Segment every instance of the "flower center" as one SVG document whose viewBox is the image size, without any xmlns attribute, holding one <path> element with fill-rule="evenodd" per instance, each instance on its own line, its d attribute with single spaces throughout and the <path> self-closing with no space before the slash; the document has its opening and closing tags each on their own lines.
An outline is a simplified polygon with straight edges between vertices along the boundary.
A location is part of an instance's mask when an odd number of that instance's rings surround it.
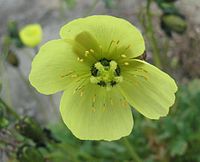
<svg viewBox="0 0 200 162">
<path fill-rule="evenodd" d="M 123 78 L 120 74 L 121 73 L 120 68 L 114 60 L 109 60 L 104 58 L 100 60 L 91 67 L 91 72 L 92 76 L 90 78 L 91 83 L 93 83 L 103 87 L 106 87 L 108 89 L 111 87 L 115 86 L 117 83 L 122 82 Z"/>
</svg>

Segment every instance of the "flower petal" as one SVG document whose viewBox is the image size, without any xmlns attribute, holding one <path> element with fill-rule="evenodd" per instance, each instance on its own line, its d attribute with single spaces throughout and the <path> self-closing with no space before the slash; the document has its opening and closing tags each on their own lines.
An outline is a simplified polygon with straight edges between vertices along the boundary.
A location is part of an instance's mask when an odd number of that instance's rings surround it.
<svg viewBox="0 0 200 162">
<path fill-rule="evenodd" d="M 63 95 L 61 100 L 60 109 L 62 118 L 64 122 L 67 126 L 77 138 L 84 140 L 106 140 L 110 141 L 112 140 L 116 140 L 124 136 L 129 135 L 132 129 L 133 125 L 133 121 L 131 109 L 119 93 L 115 87 L 110 91 L 106 91 L 105 88 L 99 87 L 96 85 L 88 83 L 88 85 L 82 90 L 84 91 L 77 92 L 73 95 L 73 89 L 72 87 L 66 90 Z"/>
<path fill-rule="evenodd" d="M 62 40 L 52 40 L 43 45 L 39 51 L 39 52 L 35 57 L 32 63 L 31 73 L 30 71 L 29 79 L 32 85 L 40 92 L 46 94 L 52 94 L 58 91 L 63 90 L 64 90 L 69 83 L 79 75 L 83 75 L 85 73 L 90 73 L 90 67 L 77 61 L 77 57 L 76 56 L 73 52 L 72 48 L 66 41 Z"/>
<path fill-rule="evenodd" d="M 97 15 L 95 16 L 91 16 L 84 18 L 80 18 L 72 21 L 62 27 L 60 32 L 61 38 L 75 40 L 76 36 L 80 33 L 84 31 L 90 33 L 97 41 L 102 48 L 102 53 L 107 54 L 109 50 L 113 47 L 113 49 L 119 48 L 123 49 L 122 51 L 131 57 L 136 57 L 144 53 L 145 47 L 143 38 L 139 30 L 134 26 L 127 21 L 123 19 L 117 18 L 112 16 L 102 15 Z"/>
<path fill-rule="evenodd" d="M 131 105 L 142 114 L 147 117 L 151 119 L 157 119 L 160 117 L 165 116 L 167 115 L 169 111 L 169 107 L 172 106 L 175 100 L 175 95 L 173 94 L 177 91 L 177 87 L 176 84 L 172 78 L 171 77 L 154 66 L 140 60 L 134 60 L 130 65 L 124 68 L 123 69 L 123 74 L 124 80 L 120 85 L 120 89 L 122 93 Z"/>
</svg>

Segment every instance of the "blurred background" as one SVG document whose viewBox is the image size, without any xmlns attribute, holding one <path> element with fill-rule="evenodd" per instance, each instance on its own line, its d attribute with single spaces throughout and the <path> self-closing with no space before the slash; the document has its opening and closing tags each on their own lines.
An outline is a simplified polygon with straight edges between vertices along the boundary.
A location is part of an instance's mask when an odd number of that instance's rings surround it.
<svg viewBox="0 0 200 162">
<path fill-rule="evenodd" d="M 0 0 L 0 162 L 115 162 L 200 162 L 200 78 L 200 57 L 199 53 L 200 49 L 200 0 L 85 0 Z M 81 141 L 74 137 L 61 120 L 59 112 L 59 103 L 62 92 L 50 96 L 46 96 L 38 93 L 30 84 L 28 80 L 32 59 L 37 52 L 40 46 L 49 40 L 59 38 L 59 31 L 62 26 L 73 19 L 98 14 L 112 15 L 126 19 L 139 28 L 143 34 L 146 44 L 146 53 L 144 56 L 146 60 L 168 73 L 176 80 L 179 88 L 175 105 L 171 108 L 168 116 L 164 117 L 157 121 L 149 120 L 133 110 L 135 125 L 131 135 L 114 142 L 98 141 Z M 27 43 L 20 34 L 24 27 L 31 24 L 39 24 L 41 28 L 38 41 L 32 40 L 31 36 Z M 28 37 L 32 34 L 29 33 L 23 37 Z"/>
</svg>

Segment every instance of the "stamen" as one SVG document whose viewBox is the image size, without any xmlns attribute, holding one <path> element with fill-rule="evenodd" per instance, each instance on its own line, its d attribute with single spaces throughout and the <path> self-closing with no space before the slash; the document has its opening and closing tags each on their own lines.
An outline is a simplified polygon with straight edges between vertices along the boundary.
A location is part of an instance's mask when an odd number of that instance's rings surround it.
<svg viewBox="0 0 200 162">
<path fill-rule="evenodd" d="M 100 51 L 100 56 L 102 54 L 103 50 L 103 49 L 102 45 L 99 45 Z"/>
<path fill-rule="evenodd" d="M 144 72 L 147 73 L 148 73 L 148 71 L 143 69 Z"/>
<path fill-rule="evenodd" d="M 93 103 L 97 102 L 96 101 L 96 95 L 94 95 L 92 99 Z"/>
<path fill-rule="evenodd" d="M 126 58 L 127 56 L 124 54 L 121 55 L 122 58 Z"/>
<path fill-rule="evenodd" d="M 106 104 L 104 102 L 103 107 L 103 112 L 105 112 L 106 108 Z"/>
<path fill-rule="evenodd" d="M 145 76 L 143 75 L 133 74 L 137 77 L 140 77 L 146 80 L 147 80 L 149 79 Z"/>
<path fill-rule="evenodd" d="M 98 77 L 91 76 L 90 79 L 91 83 L 92 83 L 96 84 L 100 82 L 100 78 Z"/>
<path fill-rule="evenodd" d="M 127 62 L 125 62 L 124 65 L 128 66 L 130 64 Z"/>
<path fill-rule="evenodd" d="M 63 78 L 72 74 L 73 72 L 74 71 L 70 71 L 70 72 L 64 75 L 61 75 L 61 78 Z"/>
<path fill-rule="evenodd" d="M 131 45 L 129 45 L 124 49 L 127 50 L 129 49 Z"/>
<path fill-rule="evenodd" d="M 110 43 L 110 44 L 108 48 L 108 54 L 112 45 L 115 41 L 113 39 Z"/>
<path fill-rule="evenodd" d="M 71 77 L 71 78 L 75 78 L 79 76 L 77 74 L 73 74 Z"/>
<path fill-rule="evenodd" d="M 147 73 L 148 73 L 148 71 L 142 68 L 138 68 L 134 71 L 139 71 L 139 70 L 144 72 Z"/>
<path fill-rule="evenodd" d="M 123 104 L 124 107 L 126 108 L 128 105 L 127 101 L 124 99 Z"/>
<path fill-rule="evenodd" d="M 118 83 L 123 81 L 123 77 L 121 76 L 117 77 L 115 77 L 115 81 Z"/>
<path fill-rule="evenodd" d="M 113 107 L 113 101 L 114 100 L 110 99 L 110 102 Z"/>
<path fill-rule="evenodd" d="M 88 56 L 90 52 L 89 51 L 85 51 L 85 56 L 87 57 Z"/>
<path fill-rule="evenodd" d="M 122 108 L 123 106 L 123 102 L 121 98 L 120 101 Z"/>
</svg>

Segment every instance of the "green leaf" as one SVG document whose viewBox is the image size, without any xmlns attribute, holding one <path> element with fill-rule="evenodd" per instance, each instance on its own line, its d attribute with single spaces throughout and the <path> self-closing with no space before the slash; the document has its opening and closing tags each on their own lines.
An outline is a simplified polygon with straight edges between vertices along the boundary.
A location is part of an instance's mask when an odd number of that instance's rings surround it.
<svg viewBox="0 0 200 162">
<path fill-rule="evenodd" d="M 20 147 L 17 154 L 18 160 L 21 162 L 45 162 L 45 161 L 41 153 L 37 148 L 30 146 L 25 145 L 21 147 Z"/>
<path fill-rule="evenodd" d="M 15 126 L 16 130 L 22 135 L 27 138 L 30 138 L 31 139 L 38 145 L 44 146 L 47 141 L 47 139 L 46 135 L 43 131 L 43 130 L 37 122 L 31 118 L 26 116 L 26 117 L 23 118 L 19 120 L 17 124 Z"/>
<path fill-rule="evenodd" d="M 185 139 L 179 138 L 178 139 L 174 139 L 174 141 L 172 143 L 170 151 L 170 155 L 173 157 L 178 155 L 179 156 L 183 155 L 186 151 L 188 147 L 187 141 L 183 140 Z"/>
</svg>

